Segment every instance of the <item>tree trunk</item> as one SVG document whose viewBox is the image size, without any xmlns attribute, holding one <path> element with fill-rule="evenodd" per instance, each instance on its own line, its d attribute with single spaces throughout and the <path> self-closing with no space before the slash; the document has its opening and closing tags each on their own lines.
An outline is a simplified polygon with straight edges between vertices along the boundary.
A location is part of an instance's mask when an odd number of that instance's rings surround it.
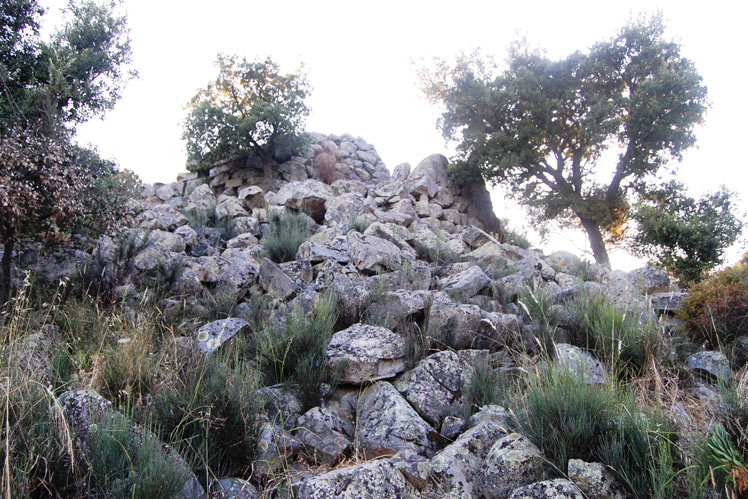
<svg viewBox="0 0 748 499">
<path fill-rule="evenodd" d="M 580 216 L 579 217 L 580 221 L 586 232 L 597 264 L 600 264 L 610 268 L 610 263 L 609 258 L 602 236 L 599 226 L 594 220 Z"/>
<path fill-rule="evenodd" d="M 10 298 L 11 290 L 11 272 L 12 254 L 15 240 L 14 242 L 12 235 L 5 240 L 3 257 L 0 263 L 0 307 L 4 306 Z"/>
</svg>

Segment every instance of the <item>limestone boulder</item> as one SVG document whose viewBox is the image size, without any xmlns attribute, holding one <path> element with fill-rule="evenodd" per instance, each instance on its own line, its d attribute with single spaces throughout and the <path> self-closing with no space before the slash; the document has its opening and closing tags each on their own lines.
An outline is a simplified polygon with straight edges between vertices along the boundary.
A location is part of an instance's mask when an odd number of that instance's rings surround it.
<svg viewBox="0 0 748 499">
<path fill-rule="evenodd" d="M 303 479 L 293 485 L 294 497 L 301 499 L 325 499 L 334 497 L 343 499 L 386 498 L 416 499 L 421 497 L 417 489 L 409 482 L 405 478 L 402 473 L 386 460 L 377 460 L 353 466 L 341 468 L 319 475 Z"/>
<path fill-rule="evenodd" d="M 445 417 L 458 415 L 464 412 L 465 399 L 463 395 L 471 381 L 474 370 L 453 351 L 443 351 L 431 355 L 420 361 L 415 368 L 399 377 L 393 384 L 423 418 L 435 428 L 440 428 Z"/>
<path fill-rule="evenodd" d="M 449 497 L 477 497 L 477 484 L 483 463 L 494 442 L 506 435 L 506 431 L 502 421 L 494 418 L 486 418 L 479 423 L 460 435 L 456 440 L 434 455 L 430 462 L 432 473 L 437 481 L 436 489 Z"/>
<path fill-rule="evenodd" d="M 187 224 L 188 220 L 178 209 L 166 204 L 162 204 L 141 213 L 139 217 L 141 221 L 140 225 L 142 228 L 157 229 L 168 231 L 174 231 L 176 228 Z"/>
<path fill-rule="evenodd" d="M 509 497 L 509 499 L 585 499 L 585 497 L 575 485 L 571 481 L 564 479 L 554 479 L 534 483 L 515 489 Z"/>
<path fill-rule="evenodd" d="M 573 375 L 582 377 L 585 383 L 590 384 L 603 384 L 607 382 L 608 374 L 603 364 L 589 353 L 576 346 L 564 343 L 559 343 L 555 345 L 555 358 L 554 362 L 557 368 L 566 369 Z"/>
<path fill-rule="evenodd" d="M 447 187 L 449 183 L 448 164 L 447 158 L 439 154 L 435 154 L 426 158 L 419 163 L 407 177 L 405 181 L 406 185 L 411 193 L 415 195 L 424 194 L 430 198 L 434 198 L 440 188 Z"/>
<path fill-rule="evenodd" d="M 236 197 L 241 201 L 246 209 L 250 210 L 263 208 L 265 205 L 265 201 L 263 189 L 260 187 L 255 185 L 245 187 L 239 190 Z"/>
<path fill-rule="evenodd" d="M 577 459 L 570 459 L 568 462 L 568 477 L 580 490 L 587 497 L 592 497 L 602 499 L 624 499 L 627 497 L 626 490 L 611 470 L 607 467 L 600 463 L 590 463 Z"/>
<path fill-rule="evenodd" d="M 464 303 L 484 289 L 490 286 L 492 280 L 476 265 L 471 265 L 470 267 L 441 281 L 442 290 L 450 296 L 454 300 L 461 303 Z"/>
<path fill-rule="evenodd" d="M 686 367 L 694 371 L 698 374 L 708 379 L 726 383 L 730 383 L 731 373 L 730 364 L 725 354 L 718 351 L 703 351 L 690 355 L 686 360 Z"/>
<path fill-rule="evenodd" d="M 353 441 L 348 438 L 345 426 L 348 424 L 334 412 L 328 408 L 314 407 L 297 419 L 298 428 L 294 437 L 299 440 L 308 456 L 318 463 L 325 463 L 333 466 L 349 454 L 353 447 Z M 353 428 L 348 428 L 348 432 L 353 431 Z"/>
<path fill-rule="evenodd" d="M 261 431 L 257 447 L 257 457 L 254 464 L 254 470 L 260 478 L 274 473 L 282 469 L 287 469 L 288 465 L 300 450 L 301 446 L 297 439 L 285 432 L 280 426 L 270 423 L 265 423 Z"/>
<path fill-rule="evenodd" d="M 268 293 L 274 297 L 283 300 L 290 299 L 298 290 L 297 286 L 291 278 L 275 263 L 264 257 L 260 266 L 259 273 L 259 282 L 261 287 Z"/>
<path fill-rule="evenodd" d="M 429 457 L 433 455 L 439 435 L 428 423 L 424 421 L 392 385 L 385 381 L 380 381 L 366 389 L 359 402 L 357 410 L 356 444 L 367 458 L 394 454 L 409 449 L 418 454 Z"/>
<path fill-rule="evenodd" d="M 517 433 L 512 433 L 501 438 L 493 444 L 487 454 L 478 478 L 478 488 L 483 497 L 490 499 L 507 498 L 516 489 L 543 480 L 549 466 L 538 448 L 525 437 Z"/>
<path fill-rule="evenodd" d="M 214 213 L 217 203 L 216 197 L 210 187 L 206 183 L 198 186 L 191 192 L 187 198 L 187 204 L 185 207 L 185 211 L 194 213 L 198 213 L 204 216 L 208 216 Z"/>
<path fill-rule="evenodd" d="M 430 310 L 429 329 L 430 336 L 443 345 L 456 350 L 467 349 L 487 349 L 496 350 L 503 345 L 510 344 L 519 332 L 519 320 L 517 316 L 510 314 L 489 313 L 475 305 L 457 304 L 436 294 Z"/>
<path fill-rule="evenodd" d="M 402 263 L 401 253 L 398 247 L 389 241 L 373 236 L 367 236 L 354 231 L 350 231 L 347 236 L 348 249 L 351 261 L 355 267 L 361 271 L 375 273 L 380 270 L 396 270 L 400 268 Z"/>
<path fill-rule="evenodd" d="M 404 339 L 400 336 L 385 328 L 362 324 L 356 324 L 348 328 L 333 334 L 327 348 L 328 363 L 332 366 L 343 365 L 343 370 L 340 374 L 340 384 L 359 384 L 369 381 L 390 378 L 406 370 L 406 347 Z"/>
<path fill-rule="evenodd" d="M 328 185 L 316 180 L 308 179 L 309 180 L 288 182 L 284 184 L 278 192 L 275 201 L 278 204 L 294 210 L 302 211 L 307 214 L 319 224 L 325 219 L 327 201 L 333 197 L 333 193 L 331 189 Z"/>
</svg>

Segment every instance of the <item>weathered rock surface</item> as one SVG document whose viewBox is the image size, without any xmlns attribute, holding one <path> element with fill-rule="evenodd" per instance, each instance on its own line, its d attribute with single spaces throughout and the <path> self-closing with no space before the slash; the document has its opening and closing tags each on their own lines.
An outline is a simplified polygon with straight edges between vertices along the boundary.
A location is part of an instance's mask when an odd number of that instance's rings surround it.
<svg viewBox="0 0 748 499">
<path fill-rule="evenodd" d="M 608 374 L 603 364 L 592 356 L 592 355 L 573 345 L 562 343 L 555 344 L 555 358 L 554 362 L 556 366 L 562 369 L 567 369 L 572 375 L 581 377 L 585 383 L 592 384 L 602 384 L 606 382 L 608 378 Z"/>
<path fill-rule="evenodd" d="M 586 499 L 576 486 L 568 480 L 562 479 L 555 479 L 553 480 L 541 481 L 515 489 L 513 493 L 508 497 L 510 499 Z"/>
<path fill-rule="evenodd" d="M 344 366 L 340 379 L 340 383 L 360 384 L 366 381 L 371 381 L 393 377 L 397 374 L 406 370 L 405 343 L 402 337 L 385 328 L 361 324 L 356 324 L 346 329 L 333 333 L 327 348 L 328 364 L 335 366 L 342 362 Z"/>
<path fill-rule="evenodd" d="M 726 383 L 730 383 L 731 371 L 729 362 L 725 354 L 718 351 L 702 351 L 689 356 L 686 360 L 687 367 L 708 378 Z"/>
<path fill-rule="evenodd" d="M 600 463 L 590 463 L 576 459 L 570 459 L 568 462 L 568 478 L 588 497 L 592 497 L 602 499 L 626 499 L 626 491 L 611 470 Z"/>
<path fill-rule="evenodd" d="M 445 416 L 454 416 L 463 412 L 465 403 L 464 392 L 472 379 L 473 368 L 458 357 L 456 353 L 449 351 L 436 353 L 420 361 L 414 369 L 406 373 L 395 381 L 394 385 L 423 418 L 435 428 L 440 428 Z"/>
<path fill-rule="evenodd" d="M 213 353 L 224 343 L 240 332 L 245 331 L 249 328 L 249 324 L 245 320 L 238 318 L 230 318 L 212 322 L 201 327 L 197 332 L 196 339 L 199 350 L 206 355 Z"/>
<path fill-rule="evenodd" d="M 480 475 L 478 479 L 478 488 L 484 498 L 506 498 L 517 488 L 542 480 L 547 467 L 546 461 L 536 446 L 525 437 L 516 433 L 512 433 L 496 441 L 490 449 L 481 468 Z"/>
<path fill-rule="evenodd" d="M 325 408 L 316 407 L 311 409 L 305 414 L 298 418 L 298 429 L 295 435 L 304 448 L 307 454 L 316 461 L 333 465 L 346 456 L 352 450 L 353 444 L 346 434 L 354 431 L 350 427 L 346 433 L 346 422 L 339 417 L 335 412 Z"/>
<path fill-rule="evenodd" d="M 401 253 L 398 247 L 389 241 L 373 236 L 366 236 L 354 231 L 350 231 L 347 237 L 349 255 L 354 266 L 361 271 L 375 273 L 380 270 L 396 270 L 400 268 L 402 263 Z"/>
<path fill-rule="evenodd" d="M 416 488 L 409 482 L 405 478 L 401 472 L 388 462 L 383 460 L 377 460 L 358 465 L 339 469 L 304 480 L 294 485 L 295 497 L 302 499 L 325 499 L 335 497 L 345 499 L 380 498 L 390 498 L 415 499 L 421 497 Z"/>
<path fill-rule="evenodd" d="M 401 451 L 409 449 L 418 454 L 432 456 L 438 437 L 438 433 L 424 421 L 391 384 L 383 380 L 367 388 L 359 401 L 357 415 L 356 443 L 367 457 L 371 458 L 385 455 L 393 455 Z"/>
</svg>

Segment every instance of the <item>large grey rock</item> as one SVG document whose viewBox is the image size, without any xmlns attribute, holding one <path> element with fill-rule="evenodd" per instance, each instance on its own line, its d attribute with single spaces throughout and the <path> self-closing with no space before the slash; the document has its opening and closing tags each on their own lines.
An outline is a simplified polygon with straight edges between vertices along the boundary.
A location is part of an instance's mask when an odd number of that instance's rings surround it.
<svg viewBox="0 0 748 499">
<path fill-rule="evenodd" d="M 373 236 L 366 236 L 354 231 L 350 231 L 347 236 L 348 249 L 351 261 L 356 268 L 362 271 L 367 271 L 373 273 L 383 269 L 388 270 L 398 270 L 401 266 L 402 260 L 401 253 L 398 247 L 389 241 Z"/>
<path fill-rule="evenodd" d="M 625 499 L 627 495 L 624 487 L 620 483 L 612 471 L 601 463 L 590 463 L 576 459 L 570 459 L 568 462 L 568 478 L 588 497 L 592 497 L 600 499 Z"/>
<path fill-rule="evenodd" d="M 319 263 L 329 259 L 343 264 L 350 262 L 350 258 L 347 251 L 347 240 L 343 248 L 337 248 L 333 245 L 321 244 L 311 241 L 304 241 L 299 247 L 296 258 L 300 260 L 306 260 L 313 264 Z"/>
<path fill-rule="evenodd" d="M 329 226 L 336 225 L 345 227 L 349 222 L 362 214 L 368 204 L 364 197 L 357 193 L 348 193 L 331 197 L 326 201 L 325 223 Z"/>
<path fill-rule="evenodd" d="M 415 499 L 421 497 L 416 488 L 409 482 L 405 478 L 401 472 L 388 462 L 382 459 L 353 466 L 339 469 L 327 473 L 304 479 L 298 483 L 294 484 L 295 497 L 299 499 L 326 499 L 330 498 L 353 499 L 371 498 L 384 499 L 392 498 Z"/>
<path fill-rule="evenodd" d="M 275 200 L 277 204 L 285 206 L 288 208 L 302 211 L 307 214 L 318 223 L 321 223 L 325 218 L 327 200 L 333 197 L 331 187 L 317 180 L 309 179 L 303 181 L 289 182 L 283 185 L 278 192 Z"/>
<path fill-rule="evenodd" d="M 285 274 L 279 266 L 266 258 L 264 258 L 259 270 L 259 280 L 260 284 L 264 290 L 273 296 L 282 300 L 286 300 L 297 292 L 297 286 L 289 276 Z"/>
<path fill-rule="evenodd" d="M 429 327 L 429 335 L 439 344 L 456 350 L 467 349 L 490 349 L 494 351 L 503 346 L 511 343 L 519 331 L 519 319 L 514 315 L 485 312 L 476 305 L 456 304 L 437 295 L 434 300 L 430 310 Z"/>
<path fill-rule="evenodd" d="M 412 194 L 424 194 L 431 198 L 435 197 L 440 188 L 447 188 L 449 181 L 447 166 L 448 162 L 447 158 L 439 154 L 435 154 L 426 158 L 419 163 L 407 177 L 405 183 Z"/>
<path fill-rule="evenodd" d="M 573 345 L 562 343 L 555 344 L 555 358 L 554 362 L 557 368 L 566 369 L 573 375 L 582 377 L 585 383 L 590 384 L 605 384 L 608 378 L 608 374 L 604 366 L 596 359 L 592 355 Z"/>
<path fill-rule="evenodd" d="M 393 455 L 403 450 L 410 449 L 416 453 L 430 457 L 433 453 L 438 433 L 422 419 L 393 386 L 388 382 L 380 381 L 366 389 L 358 404 L 357 417 L 356 442 L 358 446 L 368 458 L 385 455 Z"/>
<path fill-rule="evenodd" d="M 224 478 L 219 481 L 216 487 L 216 491 L 221 499 L 260 499 L 260 495 L 256 488 L 249 482 L 238 478 Z"/>
<path fill-rule="evenodd" d="M 548 465 L 538 448 L 525 437 L 517 433 L 512 433 L 496 441 L 489 451 L 482 466 L 477 482 L 482 497 L 489 499 L 507 498 L 517 488 L 542 480 Z"/>
<path fill-rule="evenodd" d="M 289 463 L 298 452 L 301 447 L 300 443 L 294 438 L 287 433 L 280 427 L 271 423 L 267 423 L 263 425 L 257 448 L 257 457 L 254 464 L 254 471 L 258 476 L 263 477 L 272 474 L 278 470 L 283 469 L 287 469 Z"/>
<path fill-rule="evenodd" d="M 177 234 L 161 230 L 152 230 L 149 235 L 149 243 L 160 247 L 172 252 L 183 252 L 186 247 L 185 240 Z M 188 227 L 187 225 L 182 227 Z"/>
<path fill-rule="evenodd" d="M 729 362 L 726 356 L 722 352 L 716 351 L 703 351 L 690 355 L 686 360 L 686 366 L 694 371 L 711 379 L 718 380 L 725 383 L 730 383 L 731 371 Z"/>
<path fill-rule="evenodd" d="M 162 204 L 141 213 L 140 218 L 142 221 L 140 225 L 144 228 L 159 229 L 167 231 L 172 231 L 178 227 L 187 224 L 188 220 L 180 211 L 173 207 L 165 204 Z"/>
<path fill-rule="evenodd" d="M 239 333 L 248 329 L 249 325 L 245 320 L 238 318 L 229 318 L 216 321 L 206 324 L 199 328 L 196 334 L 197 345 L 199 350 L 204 354 L 208 355 L 214 352 L 224 343 Z"/>
<path fill-rule="evenodd" d="M 402 323 L 402 321 L 418 315 L 424 311 L 425 304 L 431 296 L 431 292 L 420 290 L 414 291 L 402 290 L 387 292 L 382 296 L 376 291 L 376 286 L 388 283 L 378 275 L 381 278 L 373 277 L 373 286 L 368 287 L 370 304 L 366 311 L 366 315 L 369 321 L 390 328 L 395 328 Z"/>
<path fill-rule="evenodd" d="M 262 209 L 265 205 L 265 200 L 262 188 L 258 186 L 248 186 L 239 190 L 236 197 L 243 203 L 244 207 L 250 210 L 255 209 Z"/>
<path fill-rule="evenodd" d="M 670 281 L 667 275 L 663 270 L 652 267 L 643 267 L 629 272 L 628 277 L 634 286 L 643 294 L 651 294 L 660 289 L 668 287 L 670 283 Z"/>
<path fill-rule="evenodd" d="M 295 436 L 303 446 L 308 456 L 318 463 L 325 463 L 333 466 L 349 454 L 353 446 L 353 442 L 346 436 L 355 430 L 334 412 L 326 408 L 314 407 L 298 419 L 298 427 Z M 347 425 L 351 427 L 346 430 Z"/>
<path fill-rule="evenodd" d="M 198 186 L 191 192 L 187 198 L 187 204 L 184 211 L 199 213 L 205 216 L 213 214 L 217 204 L 217 200 L 215 195 L 207 184 L 203 184 Z"/>
<path fill-rule="evenodd" d="M 683 300 L 688 296 L 688 293 L 672 291 L 672 292 L 655 293 L 649 296 L 650 306 L 657 312 L 667 312 L 671 313 L 681 309 L 683 304 Z"/>
<path fill-rule="evenodd" d="M 515 489 L 509 497 L 511 499 L 585 499 L 585 497 L 573 483 L 565 479 L 553 479 L 534 483 Z M 599 496 L 591 496 L 599 499 Z"/>
<path fill-rule="evenodd" d="M 264 403 L 264 411 L 270 422 L 282 426 L 285 430 L 289 431 L 297 426 L 297 421 L 301 411 L 301 404 L 298 398 L 292 391 L 287 389 L 282 385 L 275 385 L 277 386 L 264 387 L 257 391 L 257 395 L 263 399 Z"/>
<path fill-rule="evenodd" d="M 471 381 L 474 371 L 471 366 L 458 357 L 456 353 L 449 351 L 442 351 L 429 356 L 419 362 L 414 369 L 406 373 L 395 381 L 394 385 L 423 418 L 435 428 L 441 427 L 443 420 L 446 416 L 456 416 L 464 411 L 465 400 L 463 395 Z"/>
<path fill-rule="evenodd" d="M 463 303 L 491 284 L 491 280 L 477 265 L 471 265 L 468 269 L 448 277 L 441 282 L 442 290 L 448 294 L 453 300 Z"/>
<path fill-rule="evenodd" d="M 462 434 L 457 439 L 434 456 L 430 461 L 432 472 L 438 483 L 436 489 L 446 496 L 453 497 L 477 497 L 476 484 L 481 472 L 481 467 L 494 442 L 506 435 L 503 419 L 487 418 Z"/>
<path fill-rule="evenodd" d="M 260 266 L 255 258 L 252 250 L 247 248 L 228 248 L 221 254 L 221 258 L 226 264 L 219 277 L 219 281 L 232 284 L 236 289 L 247 289 L 252 285 L 255 279 L 260 272 Z"/>
<path fill-rule="evenodd" d="M 335 366 L 343 363 L 344 367 L 340 377 L 340 383 L 360 384 L 366 381 L 370 381 L 393 377 L 397 374 L 406 370 L 406 345 L 402 337 L 385 328 L 361 324 L 356 324 L 346 329 L 333 333 L 327 348 L 327 355 L 330 366 Z"/>
<path fill-rule="evenodd" d="M 236 197 L 226 196 L 222 196 L 221 201 L 216 205 L 215 214 L 218 220 L 225 221 L 229 221 L 239 217 L 247 217 L 248 214 L 243 205 Z"/>
</svg>

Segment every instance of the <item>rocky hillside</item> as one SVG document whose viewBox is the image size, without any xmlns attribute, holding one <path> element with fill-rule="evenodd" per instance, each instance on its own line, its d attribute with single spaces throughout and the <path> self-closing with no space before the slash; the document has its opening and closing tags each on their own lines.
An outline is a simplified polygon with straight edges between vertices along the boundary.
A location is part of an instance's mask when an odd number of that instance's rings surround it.
<svg viewBox="0 0 748 499">
<path fill-rule="evenodd" d="M 184 173 L 173 183 L 148 186 L 138 201 L 139 216 L 121 238 L 102 237 L 92 249 L 69 250 L 53 256 L 21 258 L 22 266 L 39 268 L 40 277 L 53 282 L 76 275 L 118 304 L 118 313 L 137 324 L 145 303 L 153 305 L 171 333 L 154 341 L 158 348 L 190 365 L 231 352 L 242 352 L 261 372 L 264 366 L 257 338 L 269 333 L 270 342 L 299 321 L 307 331 L 316 328 L 321 302 L 334 296 L 334 315 L 322 358 L 306 372 L 319 375 L 311 397 L 299 375 L 277 375 L 252 394 L 261 403 L 255 456 L 250 465 L 225 476 L 220 468 L 201 475 L 193 463 L 178 497 L 204 497 L 207 487 L 215 497 L 384 498 L 488 497 L 493 498 L 629 497 L 635 494 L 615 467 L 572 458 L 562 471 L 518 421 L 516 399 L 475 395 L 482 374 L 514 384 L 530 373 L 562 368 L 580 376 L 576 382 L 602 387 L 621 375 L 615 362 L 629 345 L 601 346 L 583 335 L 585 316 L 577 306 L 589 297 L 598 297 L 636 327 L 655 323 L 658 347 L 627 360 L 624 368 L 649 373 L 652 351 L 659 360 L 678 356 L 668 339 L 683 326 L 671 316 L 684 296 L 659 269 L 645 268 L 626 273 L 587 263 L 568 253 L 550 254 L 500 243 L 492 234 L 499 227 L 484 185 L 459 186 L 449 174 L 444 156 L 431 155 L 416 166 L 400 165 L 390 174 L 371 145 L 354 137 L 314 135 L 309 150 L 279 165 L 273 178 L 263 178 L 262 170 L 239 160 L 214 167 L 207 179 Z M 731 378 L 730 365 L 722 353 L 703 351 L 689 357 L 686 370 L 703 376 L 664 409 L 669 420 L 683 429 L 697 426 L 686 406 L 696 400 L 712 404 L 719 396 L 713 380 Z M 125 403 L 91 390 L 105 385 L 77 381 L 58 397 L 82 454 L 88 451 L 95 414 L 126 414 Z M 305 234 L 291 258 L 276 258 L 269 247 L 292 217 Z M 26 345 L 26 364 L 40 367 L 60 328 L 51 324 Z M 269 363 L 290 372 L 300 372 L 287 355 L 296 345 L 292 341 Z M 184 465 L 179 443 L 155 450 Z M 147 406 L 159 397 L 155 390 L 133 403 Z M 139 442 L 149 441 L 150 431 L 136 424 Z M 131 339 L 111 343 L 112 352 Z"/>
</svg>

